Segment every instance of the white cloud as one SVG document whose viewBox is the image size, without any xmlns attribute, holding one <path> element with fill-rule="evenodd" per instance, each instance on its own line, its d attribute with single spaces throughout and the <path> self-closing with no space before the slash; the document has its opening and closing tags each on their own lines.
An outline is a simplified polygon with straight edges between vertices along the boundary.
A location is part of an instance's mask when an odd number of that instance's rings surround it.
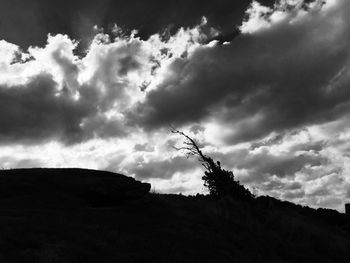
<svg viewBox="0 0 350 263">
<path fill-rule="evenodd" d="M 253 1 L 250 7 L 247 11 L 248 17 L 247 21 L 244 21 L 241 27 L 240 28 L 241 32 L 246 33 L 253 33 L 263 29 L 268 28 L 272 25 L 271 24 L 266 18 L 269 14 L 269 13 L 273 13 L 273 10 L 270 8 L 262 5 L 258 2 L 257 1 Z"/>
<path fill-rule="evenodd" d="M 4 40 L 0 40 L 0 65 L 5 64 L 10 64 L 15 58 L 16 57 L 16 53 L 19 52 L 19 47 L 16 45 L 8 42 Z"/>
</svg>

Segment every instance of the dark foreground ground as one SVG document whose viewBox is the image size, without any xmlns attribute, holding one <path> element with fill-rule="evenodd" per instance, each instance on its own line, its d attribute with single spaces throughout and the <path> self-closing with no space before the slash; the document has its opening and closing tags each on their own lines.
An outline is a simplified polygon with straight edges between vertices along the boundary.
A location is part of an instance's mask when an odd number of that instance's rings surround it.
<svg viewBox="0 0 350 263">
<path fill-rule="evenodd" d="M 18 176 L 18 169 L 15 176 L 3 170 L 0 174 L 0 190 L 4 193 L 0 197 L 0 262 L 85 262 L 213 262 L 217 263 L 224 262 L 349 262 L 350 254 L 350 218 L 331 210 L 315 210 L 298 206 L 266 197 L 256 199 L 251 204 L 237 201 L 217 201 L 205 196 L 188 197 L 177 195 L 146 194 L 142 197 L 128 196 L 128 198 L 103 192 L 101 199 L 101 189 L 96 190 L 88 186 L 88 192 L 84 192 L 76 183 L 69 185 L 69 191 L 59 187 L 55 190 L 45 191 L 39 188 L 50 187 L 50 183 L 37 180 L 44 180 L 42 176 L 34 176 L 38 171 L 20 171 Z M 107 197 L 124 199 L 118 202 L 106 202 Z M 90 179 L 100 186 L 104 184 L 91 179 L 92 174 L 88 179 L 73 179 L 77 182 Z M 77 173 L 72 170 L 65 170 L 66 174 Z M 62 186 L 64 182 L 58 183 L 56 178 L 55 183 Z M 34 179 L 29 180 L 24 177 L 29 176 Z M 76 195 L 71 193 L 75 191 L 80 192 Z M 4 189 L 12 189 L 12 193 Z M 91 201 L 98 198 L 98 202 Z"/>
</svg>

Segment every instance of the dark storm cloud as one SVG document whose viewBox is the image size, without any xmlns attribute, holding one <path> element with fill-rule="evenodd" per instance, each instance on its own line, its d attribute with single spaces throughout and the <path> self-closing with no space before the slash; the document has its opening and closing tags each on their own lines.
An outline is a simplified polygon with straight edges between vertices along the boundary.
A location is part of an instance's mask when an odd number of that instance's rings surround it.
<svg viewBox="0 0 350 263">
<path fill-rule="evenodd" d="M 39 1 L 11 0 L 0 0 L 0 39 L 5 39 L 11 42 L 20 44 L 26 47 L 26 46 L 37 43 L 42 43 L 46 41 L 47 32 L 45 28 L 45 23 L 40 22 L 40 17 L 44 15 L 39 12 Z"/>
<path fill-rule="evenodd" d="M 110 29 L 114 23 L 128 29 L 138 29 L 142 37 L 146 38 L 151 35 L 167 28 L 173 33 L 180 27 L 193 26 L 199 22 L 202 16 L 207 16 L 210 22 L 218 27 L 226 34 L 230 35 L 236 25 L 240 23 L 247 7 L 251 1 L 247 0 L 236 1 L 228 0 L 209 1 L 197 0 L 170 1 L 158 0 L 130 0 L 126 1 L 122 0 L 37 0 L 30 1 L 25 0 L 0 0 L 0 37 L 24 47 L 31 45 L 41 45 L 45 43 L 47 34 L 65 33 L 76 39 L 82 39 L 91 37 L 93 25 L 97 25 L 106 29 Z M 275 0 L 262 0 L 264 4 L 272 5 Z"/>
<path fill-rule="evenodd" d="M 56 84 L 49 75 L 43 74 L 35 77 L 25 86 L 6 87 L 4 86 L 0 87 L 0 120 L 1 124 L 0 131 L 0 141 L 7 143 L 22 141 L 27 142 L 56 138 L 60 138 L 68 141 L 75 140 L 81 136 L 81 129 L 79 126 L 81 119 L 89 114 L 90 109 L 82 105 L 78 105 L 73 99 L 63 94 L 60 96 L 54 96 L 57 93 Z"/>
<path fill-rule="evenodd" d="M 34 77 L 24 85 L 11 86 L 9 87 L 4 85 L 0 86 L 0 144 L 7 144 L 16 143 L 31 144 L 44 141 L 53 140 L 58 140 L 68 144 L 75 143 L 95 137 L 105 138 L 115 136 L 123 136 L 125 132 L 120 123 L 111 119 L 107 119 L 99 110 L 96 104 L 98 92 L 92 87 L 85 87 L 79 100 L 74 99 L 67 90 L 58 91 L 57 84 L 49 74 L 42 74 Z M 93 92 L 96 96 L 90 98 Z"/>
<path fill-rule="evenodd" d="M 211 48 L 203 47 L 198 49 L 188 58 L 178 58 L 169 68 L 168 78 L 155 89 L 149 92 L 144 103 L 139 103 L 130 115 L 149 129 L 160 127 L 169 123 L 180 125 L 205 119 L 214 120 L 221 125 L 230 127 L 232 132 L 224 138 L 231 143 L 256 139 L 267 135 L 273 131 L 279 132 L 317 123 L 322 123 L 339 118 L 348 112 L 350 99 L 348 68 L 349 54 L 348 50 L 349 40 L 347 21 L 347 10 L 317 10 L 310 13 L 308 18 L 293 22 L 296 18 L 292 15 L 284 20 L 256 33 L 242 35 L 227 45 L 222 45 Z M 344 22 L 339 24 L 338 19 Z"/>
</svg>

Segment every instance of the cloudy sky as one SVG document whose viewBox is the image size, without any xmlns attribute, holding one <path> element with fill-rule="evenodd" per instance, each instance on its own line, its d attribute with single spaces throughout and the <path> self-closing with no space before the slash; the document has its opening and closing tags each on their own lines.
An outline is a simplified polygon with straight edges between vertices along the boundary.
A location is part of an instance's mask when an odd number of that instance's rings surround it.
<svg viewBox="0 0 350 263">
<path fill-rule="evenodd" d="M 76 0 L 65 1 L 53 0 L 0 0 L 0 166 L 5 169 L 23 167 L 80 167 L 108 170 L 132 176 L 140 180 L 151 182 L 156 192 L 192 194 L 205 191 L 201 179 L 203 171 L 196 159 L 187 159 L 184 154 L 173 149 L 173 145 L 181 145 L 182 139 L 169 132 L 169 124 L 184 131 L 197 140 L 205 153 L 220 161 L 226 169 L 232 169 L 239 180 L 256 194 L 266 194 L 305 205 L 343 210 L 343 204 L 350 201 L 350 4 L 347 0 L 302 1 L 296 0 L 233 1 L 229 0 L 206 1 L 194 0 L 188 1 L 132 0 L 124 1 L 100 0 L 96 1 Z"/>
</svg>

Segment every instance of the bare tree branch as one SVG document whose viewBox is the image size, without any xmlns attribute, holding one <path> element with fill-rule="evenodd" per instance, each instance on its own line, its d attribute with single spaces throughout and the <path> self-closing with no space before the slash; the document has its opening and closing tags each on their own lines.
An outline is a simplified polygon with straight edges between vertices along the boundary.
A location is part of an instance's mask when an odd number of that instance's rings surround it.
<svg viewBox="0 0 350 263">
<path fill-rule="evenodd" d="M 251 200 L 254 196 L 242 185 L 237 181 L 235 181 L 232 171 L 228 171 L 221 168 L 221 165 L 219 161 L 215 162 L 212 158 L 204 154 L 198 145 L 196 141 L 189 136 L 183 132 L 178 130 L 172 126 L 170 126 L 173 134 L 179 135 L 185 138 L 184 142 L 182 147 L 173 146 L 173 148 L 180 151 L 184 151 L 187 157 L 193 156 L 197 156 L 202 165 L 205 169 L 205 175 L 201 178 L 204 180 L 204 184 L 209 190 L 210 194 L 216 197 L 220 198 L 226 196 L 232 196 L 244 200 Z"/>
<path fill-rule="evenodd" d="M 204 155 L 202 151 L 200 149 L 197 142 L 193 139 L 183 132 L 178 130 L 172 126 L 169 127 L 171 127 L 171 131 L 173 134 L 177 134 L 182 136 L 185 138 L 184 145 L 186 146 L 180 147 L 172 147 L 175 148 L 177 150 L 182 150 L 186 151 L 186 155 L 189 156 L 194 156 L 194 155 L 198 156 L 200 161 L 206 163 L 208 162 L 210 158 L 208 156 Z"/>
</svg>

